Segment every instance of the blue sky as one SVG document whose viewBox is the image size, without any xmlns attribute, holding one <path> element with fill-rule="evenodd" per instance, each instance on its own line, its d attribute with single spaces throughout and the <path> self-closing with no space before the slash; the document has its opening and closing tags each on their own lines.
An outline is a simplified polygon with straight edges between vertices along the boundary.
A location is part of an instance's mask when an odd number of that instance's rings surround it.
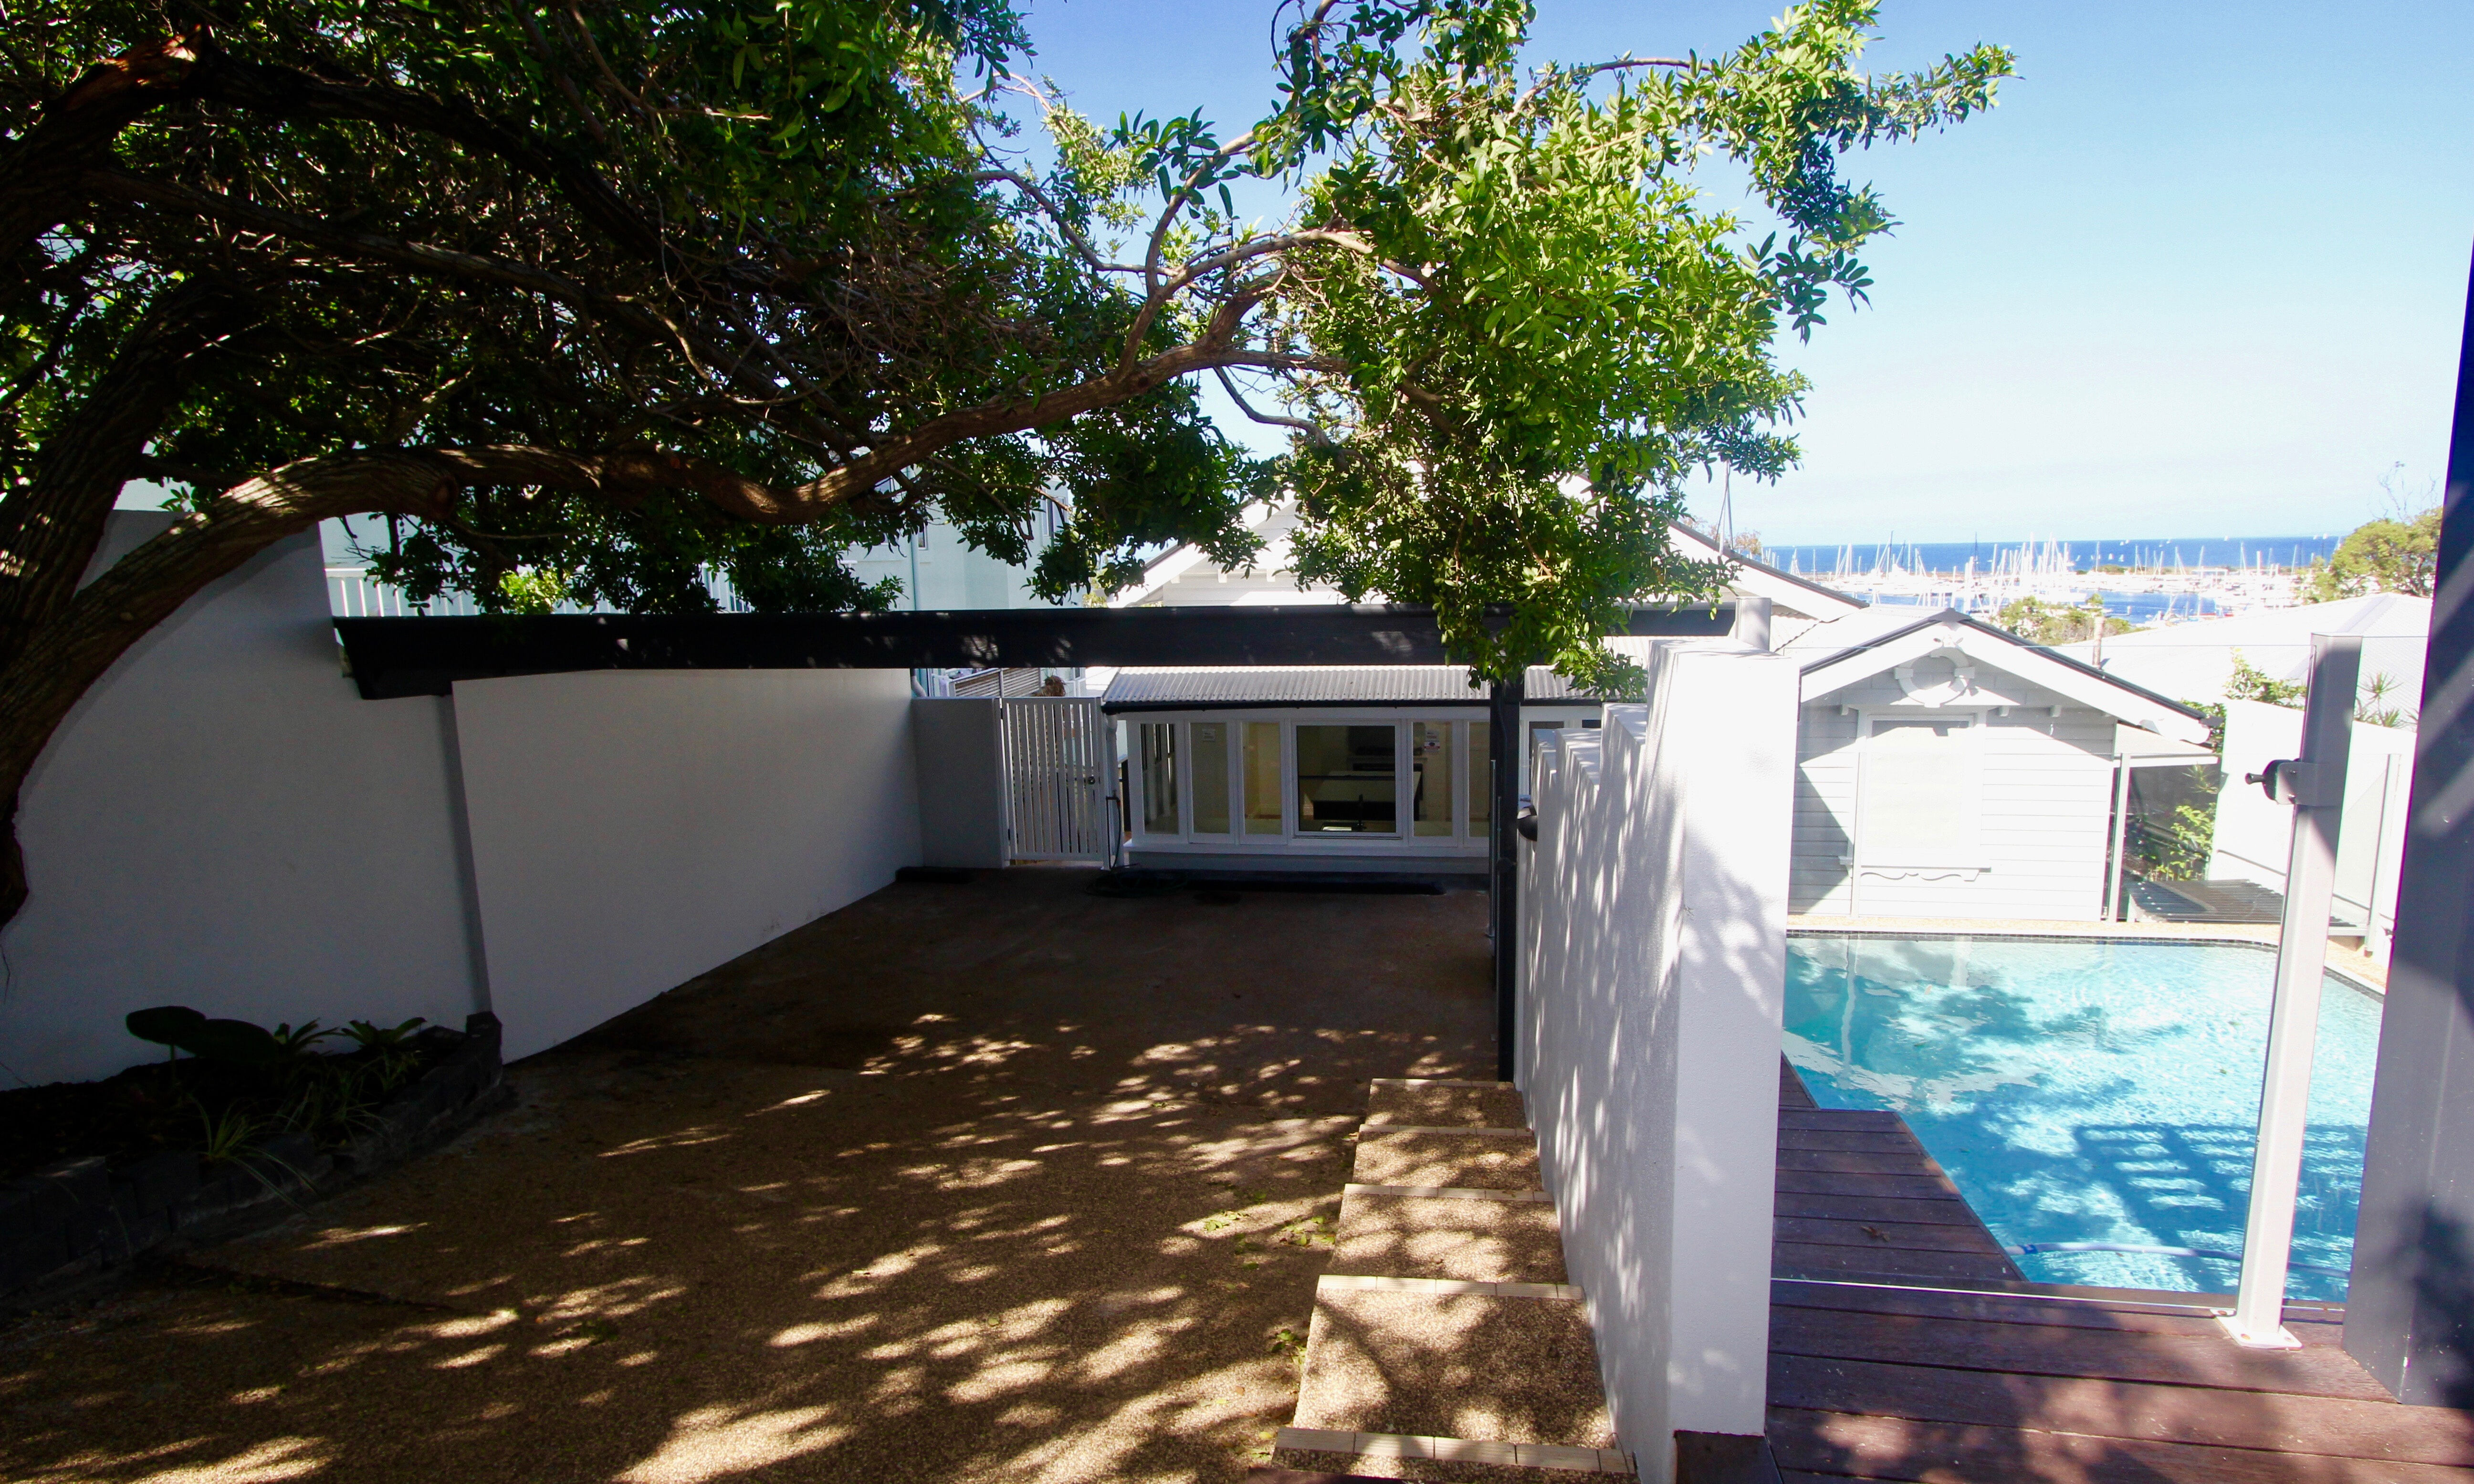
<svg viewBox="0 0 2474 1484">
<path fill-rule="evenodd" d="M 2474 5 L 1992 4 L 1887 0 L 1868 67 L 1914 67 L 1982 39 L 2011 46 L 2021 59 L 1996 110 L 1944 134 L 1856 158 L 1851 173 L 1874 181 L 1904 226 L 1866 254 L 1878 283 L 1868 310 L 1841 312 L 1787 358 L 1811 376 L 1803 467 L 1776 485 L 1734 484 L 1734 523 L 1779 542 L 2323 534 L 2381 513 L 2381 476 L 2402 461 L 2401 487 L 2417 492 L 2440 473 L 2474 232 L 2474 107 L 2463 101 L 2462 61 L 2474 52 Z M 1202 109 L 1232 135 L 1266 110 L 1273 7 L 1255 0 L 1029 0 L 1035 63 L 1096 119 Z M 1534 51 L 1563 61 L 1724 48 L 1765 27 L 1776 5 L 1540 0 Z M 1739 189 L 1713 180 L 1713 199 L 1732 206 Z"/>
</svg>

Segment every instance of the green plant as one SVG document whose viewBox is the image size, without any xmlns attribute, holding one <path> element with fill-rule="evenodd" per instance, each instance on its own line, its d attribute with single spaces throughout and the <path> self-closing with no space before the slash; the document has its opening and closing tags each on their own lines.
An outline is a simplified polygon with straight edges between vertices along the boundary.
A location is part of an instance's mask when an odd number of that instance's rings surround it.
<svg viewBox="0 0 2474 1484">
<path fill-rule="evenodd" d="M 207 1019 L 203 1013 L 185 1007 L 166 1006 L 133 1011 L 125 1016 L 124 1023 L 129 1032 L 139 1039 L 165 1045 L 169 1054 L 166 1059 L 175 1059 L 186 1041 Z"/>
<path fill-rule="evenodd" d="M 352 1040 L 362 1050 L 389 1050 L 402 1047 L 419 1029 L 427 1023 L 424 1017 L 414 1016 L 392 1028 L 382 1028 L 362 1020 L 352 1021 L 335 1033 Z"/>
<path fill-rule="evenodd" d="M 225 1162 L 238 1158 L 249 1150 L 260 1130 L 260 1123 L 236 1107 L 227 1107 L 218 1113 L 211 1113 L 202 1105 L 197 1105 L 204 1127 L 200 1156 L 203 1162 L 209 1164 Z"/>
<path fill-rule="evenodd" d="M 2379 592 L 2423 596 L 2432 596 L 2441 510 L 2437 503 L 2409 517 L 2377 519 L 2357 527 L 2345 537 L 2330 559 L 2315 562 L 2301 588 L 2307 602 L 2335 601 Z M 2406 505 L 2391 485 L 2390 494 L 2402 512 Z"/>
<path fill-rule="evenodd" d="M 2228 700 L 2249 700 L 2289 707 L 2299 706 L 2307 694 L 2307 685 L 2302 682 L 2273 679 L 2248 663 L 2237 648 L 2232 656 L 2232 669 L 2226 683 L 2224 693 Z"/>
<path fill-rule="evenodd" d="M 2373 674 L 2362 687 L 2354 714 L 2356 721 L 2387 727 L 2412 727 L 2418 723 L 2418 710 L 2390 702 L 2389 698 L 2403 689 L 2402 682 L 2384 671 Z"/>
<path fill-rule="evenodd" d="M 2137 816 L 2128 823 L 2128 852 L 2137 858 L 2147 877 L 2163 881 L 2185 881 L 2200 879 L 2213 849 L 2214 804 L 2183 803 L 2161 825 Z"/>
<path fill-rule="evenodd" d="M 2099 616 L 2106 635 L 2126 632 L 2133 626 L 2123 619 L 2104 617 L 2100 596 L 2077 605 L 2055 604 L 2028 595 L 2004 605 L 1995 616 L 1996 624 L 2036 645 L 2052 645 L 2082 641 L 2095 636 Z"/>
</svg>

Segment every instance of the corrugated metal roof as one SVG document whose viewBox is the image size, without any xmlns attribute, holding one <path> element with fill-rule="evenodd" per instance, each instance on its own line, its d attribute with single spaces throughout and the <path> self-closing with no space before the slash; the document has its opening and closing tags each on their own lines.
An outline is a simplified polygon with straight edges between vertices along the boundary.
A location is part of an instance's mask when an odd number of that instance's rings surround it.
<svg viewBox="0 0 2474 1484">
<path fill-rule="evenodd" d="M 1261 667 L 1127 669 L 1119 670 L 1103 696 L 1104 709 L 1186 707 L 1477 704 L 1490 698 L 1491 686 L 1469 687 L 1465 668 L 1453 666 L 1367 666 L 1363 667 Z M 1598 699 L 1577 692 L 1568 680 L 1545 667 L 1533 667 L 1526 676 L 1525 698 L 1530 703 L 1582 704 Z"/>
<path fill-rule="evenodd" d="M 1470 689 L 1466 669 L 1449 666 L 1370 666 L 1362 667 L 1248 667 L 1120 669 L 1104 695 L 1104 708 L 1192 706 L 1468 703 L 1485 699 L 1485 688 Z"/>
</svg>

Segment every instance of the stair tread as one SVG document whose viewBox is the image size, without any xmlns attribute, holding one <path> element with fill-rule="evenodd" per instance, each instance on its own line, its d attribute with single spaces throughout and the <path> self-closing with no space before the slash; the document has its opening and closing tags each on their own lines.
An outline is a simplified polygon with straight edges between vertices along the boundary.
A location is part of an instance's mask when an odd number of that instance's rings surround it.
<svg viewBox="0 0 2474 1484">
<path fill-rule="evenodd" d="M 1376 1084 L 1370 1090 L 1368 1126 L 1403 1125 L 1425 1127 L 1526 1127 L 1528 1122 L 1521 1095 L 1511 1087 L 1403 1083 Z"/>
<path fill-rule="evenodd" d="M 1277 1435 L 1273 1459 L 1304 1470 L 1332 1471 L 1322 1476 L 1344 1479 L 1373 1478 L 1430 1481 L 1434 1484 L 1578 1484 L 1584 1480 L 1633 1479 L 1632 1461 L 1618 1449 L 1492 1443 L 1486 1441 L 1285 1428 Z"/>
<path fill-rule="evenodd" d="M 1533 1190 L 1540 1185 L 1537 1150 L 1532 1140 L 1485 1134 L 1440 1133 L 1420 1131 L 1360 1139 L 1350 1179 L 1356 1183 Z"/>
<path fill-rule="evenodd" d="M 1351 1189 L 1345 1197 L 1335 1232 L 1333 1255 L 1326 1271 L 1333 1275 L 1442 1278 L 1485 1282 L 1567 1282 L 1555 1208 L 1551 1203 L 1495 1201 L 1371 1194 Z"/>
<path fill-rule="evenodd" d="M 1599 1448 L 1616 1446 L 1602 1394 L 1594 1344 L 1581 1302 L 1482 1296 L 1346 1290 L 1318 1292 L 1295 1424 L 1302 1428 Z"/>
</svg>

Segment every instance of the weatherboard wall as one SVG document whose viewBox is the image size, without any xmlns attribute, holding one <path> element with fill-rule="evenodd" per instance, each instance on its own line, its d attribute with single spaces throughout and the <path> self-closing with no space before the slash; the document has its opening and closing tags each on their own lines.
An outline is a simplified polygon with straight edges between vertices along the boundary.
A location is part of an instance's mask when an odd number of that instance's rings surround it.
<svg viewBox="0 0 2474 1484">
<path fill-rule="evenodd" d="M 2008 705 L 1929 708 L 1910 704 L 1897 681 L 1885 672 L 1809 701 L 1800 709 L 1791 871 L 1791 909 L 1798 913 L 2032 919 L 2093 919 L 2101 911 L 2112 813 L 2114 718 L 2014 676 L 1986 676 Z M 1982 716 L 1970 772 L 1953 772 L 1952 788 L 1975 791 L 1976 845 L 1945 869 L 1866 869 L 1858 880 L 1863 724 L 1874 715 L 1925 717 L 1958 710 Z M 1929 672 L 1938 660 L 1918 665 L 1920 683 L 1943 678 Z"/>
</svg>

